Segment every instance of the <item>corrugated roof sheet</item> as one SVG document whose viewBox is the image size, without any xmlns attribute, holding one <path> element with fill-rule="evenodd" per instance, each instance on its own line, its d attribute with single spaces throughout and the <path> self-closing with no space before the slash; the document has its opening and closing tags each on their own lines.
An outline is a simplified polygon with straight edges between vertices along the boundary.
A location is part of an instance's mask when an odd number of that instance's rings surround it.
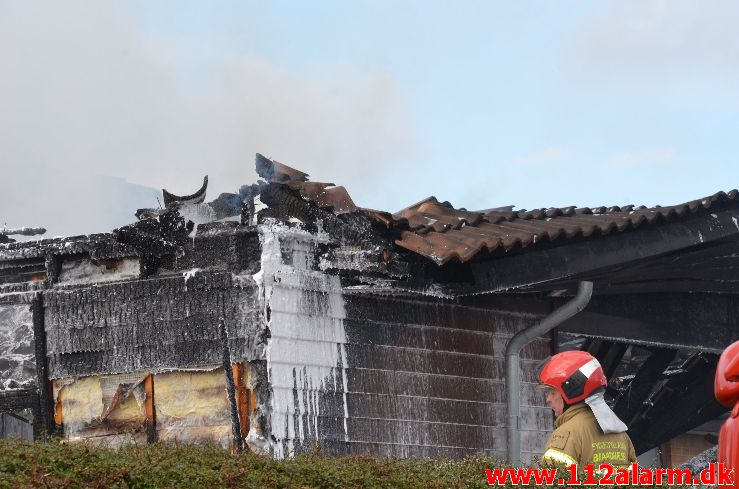
<svg viewBox="0 0 739 489">
<path fill-rule="evenodd" d="M 396 244 L 442 264 L 455 259 L 465 263 L 485 248 L 491 253 L 500 248 L 508 250 L 518 246 L 526 247 L 538 242 L 562 238 L 587 237 L 625 231 L 647 224 L 678 219 L 689 214 L 709 209 L 716 203 L 734 201 L 737 196 L 737 189 L 727 193 L 720 192 L 708 197 L 673 206 L 639 207 L 631 206 L 617 207 L 579 208 L 573 207 L 514 211 L 509 208 L 502 208 L 476 212 L 453 208 L 448 202 L 440 203 L 436 198 L 432 197 L 391 215 L 367 210 L 368 215 L 389 227 L 399 228 L 401 232 Z"/>
</svg>

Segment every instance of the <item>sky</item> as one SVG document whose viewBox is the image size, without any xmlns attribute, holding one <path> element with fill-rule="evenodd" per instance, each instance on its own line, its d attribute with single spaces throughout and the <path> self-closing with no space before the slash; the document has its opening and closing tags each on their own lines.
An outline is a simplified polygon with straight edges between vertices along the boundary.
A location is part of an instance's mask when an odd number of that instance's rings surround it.
<svg viewBox="0 0 739 489">
<path fill-rule="evenodd" d="M 32 1 L 0 0 L 0 226 L 46 226 L 51 236 L 111 230 L 139 207 L 157 207 L 156 193 L 144 187 L 186 194 L 195 191 L 208 173 L 210 199 L 255 180 L 254 153 L 259 152 L 310 174 L 312 180 L 344 185 L 358 205 L 394 212 L 432 195 L 468 210 L 513 205 L 519 208 L 680 203 L 739 186 L 736 165 L 739 141 L 739 37 L 734 33 L 739 3 L 728 1 L 457 1 L 407 0 L 297 1 Z M 111 183 L 125 180 L 133 191 L 111 190 Z"/>
</svg>

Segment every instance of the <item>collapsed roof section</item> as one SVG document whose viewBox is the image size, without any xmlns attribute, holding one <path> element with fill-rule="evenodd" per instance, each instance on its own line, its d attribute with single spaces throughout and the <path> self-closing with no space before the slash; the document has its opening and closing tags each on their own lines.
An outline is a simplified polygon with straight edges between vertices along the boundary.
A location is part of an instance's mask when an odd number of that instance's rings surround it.
<svg viewBox="0 0 739 489">
<path fill-rule="evenodd" d="M 179 197 L 164 190 L 167 209 L 138 217 L 158 217 L 175 208 L 186 218 L 198 224 L 219 220 L 240 219 L 242 224 L 255 224 L 269 218 L 298 221 L 310 231 L 316 231 L 318 225 L 341 242 L 373 249 L 383 255 L 387 270 L 396 276 L 406 276 L 424 291 L 430 281 L 448 297 L 521 290 L 558 290 L 576 280 L 612 274 L 615 269 L 649 260 L 668 259 L 673 253 L 682 253 L 671 273 L 664 272 L 667 264 L 654 266 L 656 275 L 639 272 L 639 277 L 624 276 L 623 283 L 653 279 L 657 290 L 678 278 L 699 284 L 698 290 L 735 289 L 735 278 L 725 273 L 737 264 L 733 251 L 739 232 L 737 191 L 720 192 L 708 197 L 672 206 L 574 207 L 514 211 L 512 206 L 471 212 L 431 197 L 393 214 L 387 212 L 358 207 L 345 188 L 331 183 L 311 182 L 306 173 L 257 154 L 256 168 L 261 180 L 254 184 L 242 186 L 237 193 L 220 195 L 214 201 L 205 203 L 207 176 L 201 188 L 190 195 Z M 716 256 L 704 250 L 701 256 L 691 254 L 693 249 L 720 244 L 723 250 Z M 708 258 L 722 260 L 721 267 L 702 266 Z M 609 279 L 606 287 L 624 287 Z M 700 258 L 697 263 L 688 256 Z"/>
<path fill-rule="evenodd" d="M 205 202 L 208 183 L 206 175 L 200 188 L 190 194 L 180 196 L 163 189 L 165 209 L 139 209 L 136 213 L 139 221 L 105 235 L 39 241 L 36 246 L 5 244 L 0 247 L 3 257 L 22 255 L 43 257 L 77 249 L 108 259 L 131 251 L 143 258 L 144 276 L 154 273 L 162 260 L 181 257 L 184 243 L 198 226 L 206 225 L 212 234 L 222 221 L 236 221 L 242 225 L 254 225 L 271 218 L 291 222 L 311 232 L 326 231 L 337 242 L 381 257 L 379 271 L 404 280 L 412 290 L 426 290 L 430 282 L 445 296 L 454 297 L 519 290 L 551 292 L 568 288 L 579 279 L 594 279 L 599 290 L 610 288 L 627 293 L 637 280 L 643 292 L 651 287 L 644 284 L 652 280 L 657 291 L 668 285 L 683 290 L 739 290 L 739 282 L 728 271 L 739 265 L 734 248 L 739 234 L 737 191 L 721 192 L 708 197 L 669 207 L 571 207 L 515 211 L 511 206 L 472 212 L 431 197 L 393 214 L 357 206 L 345 188 L 331 183 L 311 182 L 308 174 L 258 154 L 255 167 L 261 179 L 232 193 L 222 193 L 213 201 Z M 623 268 L 628 264 L 643 264 L 636 275 Z M 672 261 L 675 252 L 682 255 Z"/>
</svg>

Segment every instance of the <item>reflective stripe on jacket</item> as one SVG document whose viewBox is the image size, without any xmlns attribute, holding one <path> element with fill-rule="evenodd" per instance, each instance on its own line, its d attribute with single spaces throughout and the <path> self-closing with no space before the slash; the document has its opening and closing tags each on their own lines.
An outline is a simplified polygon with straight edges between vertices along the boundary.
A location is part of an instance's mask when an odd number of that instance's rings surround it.
<svg viewBox="0 0 739 489">
<path fill-rule="evenodd" d="M 636 461 L 636 455 L 632 442 L 626 433 L 618 433 L 604 434 L 587 403 L 581 402 L 570 407 L 555 420 L 555 430 L 548 440 L 542 460 L 546 464 L 576 464 L 581 467 L 591 463 L 597 468 L 600 464 L 610 464 L 614 466 L 627 466 L 631 463 Z"/>
</svg>

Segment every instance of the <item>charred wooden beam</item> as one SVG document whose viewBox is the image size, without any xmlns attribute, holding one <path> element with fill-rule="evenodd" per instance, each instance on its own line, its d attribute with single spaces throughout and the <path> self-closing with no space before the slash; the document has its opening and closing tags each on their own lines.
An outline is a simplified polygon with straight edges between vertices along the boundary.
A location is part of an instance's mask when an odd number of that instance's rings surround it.
<svg viewBox="0 0 739 489">
<path fill-rule="evenodd" d="M 631 266 L 618 268 L 596 278 L 616 284 L 632 282 L 636 283 L 643 282 L 648 279 L 652 281 L 662 280 L 666 281 L 683 279 L 688 280 L 694 279 L 713 280 L 727 278 L 726 271 L 739 265 L 739 243 L 734 236 L 729 239 L 702 245 L 696 248 L 683 250 L 650 260 L 640 262 Z"/>
<path fill-rule="evenodd" d="M 252 411 L 250 402 L 251 398 L 251 391 L 246 387 L 245 378 L 245 369 L 244 364 L 237 362 L 233 364 L 233 375 L 235 386 L 235 394 L 239 420 L 240 435 L 242 440 L 246 440 L 250 429 L 250 416 Z"/>
<path fill-rule="evenodd" d="M 616 343 L 598 338 L 590 338 L 583 348 L 594 356 L 600 363 L 607 378 L 610 380 L 620 363 L 623 356 L 628 348 L 628 345 Z"/>
<path fill-rule="evenodd" d="M 665 370 L 658 379 L 659 380 L 669 379 L 688 376 L 691 373 L 682 368 L 675 368 L 677 369 Z M 626 386 L 637 376 L 634 374 L 630 374 L 615 378 L 614 381 L 621 385 Z"/>
<path fill-rule="evenodd" d="M 38 402 L 38 407 L 37 411 L 39 418 L 34 420 L 34 436 L 42 439 L 54 432 L 52 388 L 49 378 L 47 352 L 45 321 L 45 312 L 43 298 L 43 294 L 39 292 L 35 295 L 31 305 L 34 337 L 34 348 L 37 376 Z"/>
<path fill-rule="evenodd" d="M 739 294 L 739 281 L 733 280 L 674 279 L 676 280 L 660 280 L 633 282 L 615 283 L 595 283 L 600 295 L 614 295 L 640 293 L 644 294 L 653 293 L 683 293 L 687 291 L 705 293 Z"/>
<path fill-rule="evenodd" d="M 62 256 L 53 253 L 49 253 L 45 256 L 45 260 L 46 276 L 49 284 L 53 284 L 57 283 L 61 272 L 63 261 Z"/>
<path fill-rule="evenodd" d="M 675 357 L 677 352 L 673 349 L 657 348 L 652 353 L 640 367 L 628 388 L 616 401 L 613 408 L 615 413 L 628 425 L 631 425 L 634 419 L 644 407 L 644 402 L 655 387 L 655 380 L 659 378 Z"/>
<path fill-rule="evenodd" d="M 232 425 L 232 434 L 234 445 L 234 451 L 238 453 L 243 452 L 243 445 L 244 441 L 242 436 L 239 415 L 239 409 L 237 401 L 237 392 L 230 350 L 228 343 L 228 336 L 224 320 L 222 318 L 219 323 L 220 337 L 222 342 L 223 348 L 222 352 L 223 356 L 223 366 L 226 376 L 226 388 L 230 405 L 230 410 Z"/>
<path fill-rule="evenodd" d="M 63 409 L 63 391 L 60 387 L 57 394 L 57 398 L 55 402 L 54 410 L 53 414 L 54 418 L 55 428 L 59 433 L 63 433 L 63 424 L 64 420 Z"/>
<path fill-rule="evenodd" d="M 155 397 L 153 374 L 148 374 L 144 380 L 145 402 L 145 426 L 147 438 L 147 443 L 155 443 L 157 440 L 156 418 Z"/>
<path fill-rule="evenodd" d="M 728 410 L 716 401 L 713 394 L 713 378 L 715 374 L 716 355 L 696 354 L 687 361 L 683 367 L 689 371 L 688 375 L 672 378 L 655 393 L 651 402 L 652 406 L 644 418 L 630 427 L 630 433 L 638 453 L 644 452 L 721 415 Z"/>
<path fill-rule="evenodd" d="M 559 328 L 560 332 L 606 339 L 615 342 L 633 344 L 644 346 L 658 346 L 672 348 L 694 350 L 704 350 L 719 354 L 725 347 L 731 343 L 734 336 L 734 326 L 730 324 L 695 322 L 686 317 L 672 319 L 668 317 L 660 323 L 587 311 L 586 310 L 562 324 Z M 702 334 L 695 334 L 699 329 Z"/>
</svg>

